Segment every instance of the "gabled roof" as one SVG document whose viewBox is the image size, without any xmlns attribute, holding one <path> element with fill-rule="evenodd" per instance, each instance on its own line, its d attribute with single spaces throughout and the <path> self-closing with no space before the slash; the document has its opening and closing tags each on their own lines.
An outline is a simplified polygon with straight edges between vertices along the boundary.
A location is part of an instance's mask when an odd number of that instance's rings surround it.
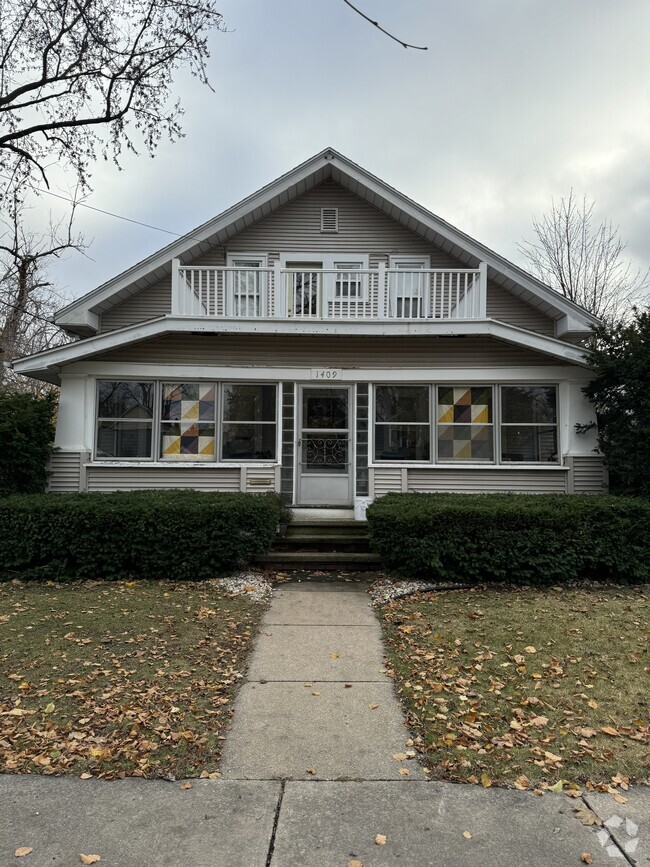
<svg viewBox="0 0 650 867">
<path fill-rule="evenodd" d="M 331 179 L 380 210 L 396 221 L 447 252 L 468 268 L 476 268 L 481 261 L 488 264 L 488 278 L 555 320 L 565 318 L 564 331 L 588 331 L 591 324 L 598 323 L 596 317 L 564 298 L 534 277 L 388 185 L 332 148 L 327 148 L 253 194 L 64 308 L 55 316 L 57 324 L 69 330 L 88 335 L 97 329 L 97 315 L 169 275 L 173 257 L 187 263 L 216 246 L 222 246 L 230 238 L 324 181 Z"/>
</svg>

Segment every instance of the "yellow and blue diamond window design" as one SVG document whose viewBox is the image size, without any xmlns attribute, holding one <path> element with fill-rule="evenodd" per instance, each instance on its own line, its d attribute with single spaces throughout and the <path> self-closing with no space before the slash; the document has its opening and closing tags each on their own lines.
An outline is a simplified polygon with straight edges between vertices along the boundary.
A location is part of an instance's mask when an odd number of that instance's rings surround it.
<svg viewBox="0 0 650 867">
<path fill-rule="evenodd" d="M 494 457 L 492 413 L 492 388 L 483 386 L 476 387 L 438 387 L 437 418 L 438 456 L 439 461 L 492 461 Z"/>
<path fill-rule="evenodd" d="M 215 388 L 213 384 L 190 383 L 164 383 L 162 389 L 161 422 L 161 459 L 176 460 L 215 461 Z"/>
</svg>

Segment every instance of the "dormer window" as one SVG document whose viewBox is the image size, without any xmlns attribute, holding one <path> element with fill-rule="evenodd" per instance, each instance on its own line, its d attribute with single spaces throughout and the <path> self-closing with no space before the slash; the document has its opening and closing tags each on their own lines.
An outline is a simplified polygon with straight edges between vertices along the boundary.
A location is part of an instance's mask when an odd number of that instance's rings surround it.
<svg viewBox="0 0 650 867">
<path fill-rule="evenodd" d="M 321 208 L 321 232 L 326 233 L 334 233 L 338 232 L 338 208 L 332 207 L 328 207 L 324 208 Z"/>
</svg>

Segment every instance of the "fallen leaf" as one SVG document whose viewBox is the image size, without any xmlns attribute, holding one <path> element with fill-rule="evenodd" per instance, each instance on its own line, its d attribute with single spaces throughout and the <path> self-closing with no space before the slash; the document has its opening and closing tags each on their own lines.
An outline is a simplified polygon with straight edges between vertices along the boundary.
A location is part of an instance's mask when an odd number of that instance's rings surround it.
<svg viewBox="0 0 650 867">
<path fill-rule="evenodd" d="M 378 708 L 379 706 L 378 704 L 374 704 L 372 703 L 368 705 L 369 709 L 373 710 Z"/>
<path fill-rule="evenodd" d="M 398 761 L 403 761 L 407 759 L 407 755 L 405 753 L 401 752 L 396 752 L 398 753 L 393 754 L 392 758 Z"/>
<path fill-rule="evenodd" d="M 46 714 L 50 714 L 54 712 L 55 708 L 55 704 L 53 702 L 49 702 L 44 709 L 44 713 Z"/>
<path fill-rule="evenodd" d="M 614 728 L 610 726 L 606 726 L 601 728 L 601 731 L 606 734 L 612 737 L 618 737 L 620 736 L 618 731 Z"/>
<path fill-rule="evenodd" d="M 588 702 L 589 707 L 593 708 L 591 709 L 595 709 L 598 707 L 598 703 L 593 699 L 589 699 Z"/>
<path fill-rule="evenodd" d="M 317 697 L 321 695 L 320 691 L 312 691 L 312 696 L 316 696 Z"/>
<path fill-rule="evenodd" d="M 492 780 L 486 772 L 482 772 L 480 779 L 481 783 L 484 788 L 488 788 L 492 786 Z"/>
<path fill-rule="evenodd" d="M 330 656 L 331 659 L 338 659 L 340 656 L 340 654 L 338 653 L 331 653 Z"/>
<path fill-rule="evenodd" d="M 553 792 L 557 793 L 562 792 L 563 788 L 564 780 L 560 780 L 552 786 L 548 786 L 547 790 Z"/>
<path fill-rule="evenodd" d="M 409 769 L 405 768 L 400 768 L 399 770 L 399 774 L 403 776 L 411 775 Z"/>
<path fill-rule="evenodd" d="M 316 775 L 317 773 L 317 772 L 316 768 L 312 767 L 307 769 L 307 773 L 311 774 L 312 775 Z"/>
<path fill-rule="evenodd" d="M 180 787 L 181 790 L 188 790 L 193 788 L 193 784 L 188 781 L 181 784 Z"/>
<path fill-rule="evenodd" d="M 85 865 L 91 865 L 101 861 L 101 856 L 97 854 L 92 854 L 88 855 L 81 853 L 80 856 L 80 861 Z"/>
<path fill-rule="evenodd" d="M 469 831 L 464 831 L 463 833 L 463 837 L 466 839 L 472 839 L 472 835 L 473 836 Z"/>
<path fill-rule="evenodd" d="M 347 683 L 343 685 L 345 686 L 343 687 L 348 688 L 352 688 L 352 684 L 351 683 Z"/>
<path fill-rule="evenodd" d="M 357 860 L 351 860 L 347 862 L 347 867 L 363 867 L 363 863 Z"/>
<path fill-rule="evenodd" d="M 615 801 L 618 803 L 623 804 L 627 803 L 629 800 L 629 798 L 622 796 L 619 792 L 615 792 L 613 796 Z"/>
<path fill-rule="evenodd" d="M 374 839 L 374 843 L 377 845 L 381 846 L 385 845 L 387 841 L 387 837 L 386 836 L 381 834 L 377 834 Z"/>
<path fill-rule="evenodd" d="M 590 826 L 596 826 L 601 827 L 603 823 L 597 814 L 585 805 L 580 805 L 582 806 L 574 808 L 574 812 L 577 818 L 581 821 L 583 825 Z"/>
<path fill-rule="evenodd" d="M 533 646 L 526 646 L 524 649 L 525 652 L 529 654 L 535 654 L 537 651 L 535 647 Z"/>
<path fill-rule="evenodd" d="M 80 779 L 85 780 L 90 779 L 92 778 L 92 774 L 85 772 L 80 775 Z"/>
<path fill-rule="evenodd" d="M 33 851 L 33 847 L 21 847 L 15 850 L 15 857 L 23 857 L 29 855 Z"/>
<path fill-rule="evenodd" d="M 590 853 L 585 851 L 586 852 L 582 852 L 580 857 L 582 862 L 589 865 L 593 864 L 593 859 Z"/>
</svg>

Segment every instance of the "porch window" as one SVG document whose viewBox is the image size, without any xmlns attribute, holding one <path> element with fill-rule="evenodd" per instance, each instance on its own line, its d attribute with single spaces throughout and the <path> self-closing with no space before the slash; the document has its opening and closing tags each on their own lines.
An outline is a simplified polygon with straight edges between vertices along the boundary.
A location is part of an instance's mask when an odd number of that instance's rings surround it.
<svg viewBox="0 0 650 867">
<path fill-rule="evenodd" d="M 206 383 L 162 383 L 160 434 L 160 460 L 215 461 L 215 384 Z"/>
<path fill-rule="evenodd" d="M 98 397 L 96 454 L 97 458 L 116 458 L 131 459 L 152 457 L 152 441 L 154 390 L 154 382 L 99 380 L 98 385 Z"/>
<path fill-rule="evenodd" d="M 557 398 L 555 386 L 501 386 L 501 459 L 505 462 L 522 462 L 535 463 L 539 462 L 558 463 L 557 432 Z"/>
<path fill-rule="evenodd" d="M 437 431 L 438 461 L 443 462 L 490 462 L 494 460 L 494 442 L 492 408 L 492 390 L 491 386 L 457 387 L 439 386 L 437 390 Z"/>
<path fill-rule="evenodd" d="M 395 386 L 381 385 L 375 387 L 375 461 L 430 461 L 431 428 L 430 417 L 430 386 Z"/>
<path fill-rule="evenodd" d="M 232 384 L 223 385 L 222 418 L 222 459 L 235 461 L 256 459 L 263 460 L 274 460 L 276 456 L 276 442 L 277 390 L 275 385 L 257 384 Z"/>
</svg>

